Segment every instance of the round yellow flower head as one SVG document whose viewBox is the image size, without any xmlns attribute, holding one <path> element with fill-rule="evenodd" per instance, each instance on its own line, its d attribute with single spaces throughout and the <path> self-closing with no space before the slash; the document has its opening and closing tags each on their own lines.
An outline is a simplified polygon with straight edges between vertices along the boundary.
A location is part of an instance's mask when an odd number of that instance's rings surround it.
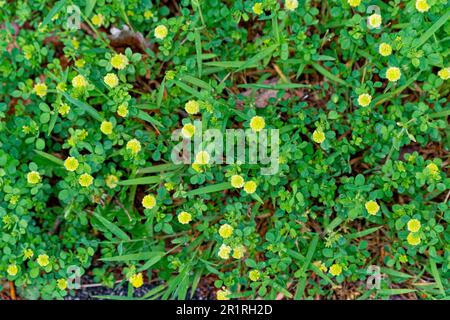
<svg viewBox="0 0 450 320">
<path fill-rule="evenodd" d="M 245 247 L 243 245 L 239 245 L 233 248 L 233 252 L 232 257 L 236 259 L 241 259 L 244 255 L 245 251 Z"/>
<path fill-rule="evenodd" d="M 195 163 L 199 165 L 205 165 L 209 163 L 210 161 L 210 156 L 208 152 L 206 151 L 199 151 L 196 155 L 195 159 Z"/>
<path fill-rule="evenodd" d="M 427 12 L 430 8 L 430 7 L 426 0 L 416 0 L 415 6 L 417 10 L 417 11 L 422 12 L 420 13 Z"/>
<path fill-rule="evenodd" d="M 328 268 L 326 266 L 322 261 L 318 260 L 319 261 L 314 261 L 313 264 L 314 265 L 322 271 L 325 272 L 327 272 Z"/>
<path fill-rule="evenodd" d="M 313 133 L 312 137 L 313 141 L 320 144 L 325 141 L 325 135 L 322 130 L 318 129 L 316 129 Z"/>
<path fill-rule="evenodd" d="M 111 58 L 110 62 L 113 67 L 114 68 L 120 70 L 124 69 L 128 64 L 128 59 L 125 55 L 121 54 L 113 54 L 115 55 Z"/>
<path fill-rule="evenodd" d="M 59 106 L 58 111 L 61 115 L 66 115 L 68 114 L 70 110 L 70 106 L 68 104 L 64 103 L 63 103 Z"/>
<path fill-rule="evenodd" d="M 251 270 L 249 273 L 249 278 L 250 280 L 255 282 L 259 280 L 260 276 L 260 272 L 257 270 Z"/>
<path fill-rule="evenodd" d="M 29 249 L 24 249 L 23 252 L 24 257 L 27 259 L 31 258 L 32 256 L 33 258 L 34 253 L 32 249 L 28 248 Z"/>
<path fill-rule="evenodd" d="M 230 293 L 230 291 L 228 290 L 218 290 L 216 294 L 217 301 L 218 300 L 231 300 L 228 297 L 228 296 Z"/>
<path fill-rule="evenodd" d="M 248 194 L 252 194 L 256 191 L 257 185 L 254 181 L 246 181 L 244 185 L 244 191 Z"/>
<path fill-rule="evenodd" d="M 192 217 L 190 213 L 184 211 L 180 213 L 179 213 L 177 217 L 179 222 L 182 224 L 189 224 L 190 221 L 192 221 Z"/>
<path fill-rule="evenodd" d="M 401 76 L 401 72 L 399 68 L 397 67 L 389 67 L 386 72 L 386 76 L 389 81 L 394 82 L 398 81 L 399 80 Z"/>
<path fill-rule="evenodd" d="M 342 272 L 342 267 L 338 264 L 334 264 L 330 267 L 329 272 L 334 276 L 339 276 Z"/>
<path fill-rule="evenodd" d="M 356 7 L 360 5 L 361 1 L 362 0 L 347 0 L 348 4 L 352 7 Z"/>
<path fill-rule="evenodd" d="M 90 174 L 84 173 L 79 178 L 79 184 L 83 187 L 89 187 L 93 182 L 93 178 Z"/>
<path fill-rule="evenodd" d="M 255 13 L 257 15 L 261 15 L 263 13 L 262 4 L 263 3 L 258 2 L 254 4 L 252 8 L 253 13 Z"/>
<path fill-rule="evenodd" d="M 419 235 L 411 232 L 412 233 L 409 233 L 407 237 L 407 241 L 410 245 L 415 246 L 416 246 L 421 243 L 421 239 Z"/>
<path fill-rule="evenodd" d="M 147 209 L 151 209 L 155 207 L 156 203 L 156 198 L 152 195 L 145 195 L 142 201 L 142 205 Z"/>
<path fill-rule="evenodd" d="M 367 211 L 370 215 L 376 215 L 378 212 L 380 208 L 376 201 L 372 200 L 369 201 L 365 203 L 365 207 Z"/>
<path fill-rule="evenodd" d="M 250 121 L 250 127 L 254 132 L 258 132 L 265 128 L 265 119 L 262 117 L 258 116 L 254 116 Z"/>
<path fill-rule="evenodd" d="M 133 287 L 138 288 L 142 286 L 143 284 L 143 274 L 141 273 L 136 273 L 138 274 L 133 274 L 129 279 L 129 280 Z"/>
<path fill-rule="evenodd" d="M 363 107 L 364 107 L 368 106 L 371 102 L 372 100 L 372 96 L 369 94 L 365 93 L 358 96 L 358 104 Z"/>
<path fill-rule="evenodd" d="M 231 179 L 231 185 L 235 188 L 242 188 L 244 184 L 244 180 L 242 176 L 238 175 L 232 175 L 230 181 Z"/>
<path fill-rule="evenodd" d="M 290 11 L 292 11 L 296 9 L 297 9 L 298 5 L 298 1 L 296 0 L 286 0 L 285 3 L 285 8 Z"/>
<path fill-rule="evenodd" d="M 69 171 L 74 171 L 78 168 L 79 164 L 78 160 L 76 158 L 72 157 L 68 157 L 64 162 L 64 164 L 65 168 Z"/>
<path fill-rule="evenodd" d="M 185 105 L 185 111 L 189 114 L 193 115 L 198 113 L 200 108 L 200 106 L 198 102 L 194 100 L 189 100 Z"/>
<path fill-rule="evenodd" d="M 163 25 L 160 25 L 156 27 L 154 31 L 154 36 L 157 38 L 162 40 L 163 39 L 168 35 L 168 31 L 167 27 Z"/>
<path fill-rule="evenodd" d="M 126 149 L 131 151 L 134 155 L 141 151 L 141 146 L 140 142 L 136 139 L 131 139 L 131 140 L 127 142 Z"/>
<path fill-rule="evenodd" d="M 117 110 L 117 114 L 121 117 L 126 117 L 128 114 L 129 113 L 128 108 L 126 105 L 123 104 L 119 105 L 119 106 Z"/>
<path fill-rule="evenodd" d="M 435 163 L 431 163 L 426 166 L 426 167 L 431 175 L 435 175 L 439 173 L 439 169 Z"/>
<path fill-rule="evenodd" d="M 109 73 L 105 75 L 103 79 L 106 84 L 111 88 L 113 88 L 117 86 L 119 82 L 119 80 L 115 73 Z"/>
<path fill-rule="evenodd" d="M 95 26 L 99 27 L 103 24 L 104 20 L 104 16 L 101 14 L 98 14 L 94 15 L 91 19 L 91 21 Z"/>
<path fill-rule="evenodd" d="M 40 173 L 36 171 L 32 171 L 27 174 L 27 179 L 28 183 L 32 184 L 36 184 L 40 183 L 41 179 Z"/>
<path fill-rule="evenodd" d="M 408 261 L 408 257 L 404 254 L 402 255 L 400 255 L 398 260 L 400 261 L 398 262 L 405 263 Z"/>
<path fill-rule="evenodd" d="M 231 247 L 227 245 L 223 244 L 222 244 L 220 248 L 219 247 L 218 255 L 220 258 L 225 260 L 229 259 L 229 256 L 231 252 Z"/>
<path fill-rule="evenodd" d="M 58 279 L 57 282 L 57 287 L 61 290 L 65 290 L 67 287 L 67 283 L 66 279 Z"/>
<path fill-rule="evenodd" d="M 111 174 L 106 177 L 105 182 L 108 187 L 112 189 L 116 187 L 119 180 L 118 177 L 112 174 Z"/>
<path fill-rule="evenodd" d="M 382 19 L 381 15 L 377 14 L 371 14 L 373 15 L 369 16 L 368 21 L 369 25 L 373 28 L 379 28 L 381 26 L 382 20 Z"/>
<path fill-rule="evenodd" d="M 100 129 L 103 134 L 108 135 L 112 134 L 113 128 L 113 124 L 109 121 L 103 121 L 101 124 Z"/>
<path fill-rule="evenodd" d="M 15 276 L 18 272 L 18 268 L 16 264 L 12 264 L 10 265 L 9 265 L 7 269 L 7 273 L 11 276 Z"/>
<path fill-rule="evenodd" d="M 72 79 L 72 83 L 73 87 L 78 88 L 83 88 L 87 86 L 89 84 L 83 75 L 77 75 Z"/>
<path fill-rule="evenodd" d="M 75 62 L 75 66 L 79 68 L 81 68 L 85 66 L 86 61 L 83 59 L 77 59 Z"/>
<path fill-rule="evenodd" d="M 421 226 L 421 224 L 419 220 L 415 219 L 410 219 L 407 224 L 407 227 L 408 231 L 413 232 L 418 232 L 420 230 Z"/>
<path fill-rule="evenodd" d="M 380 55 L 385 56 L 385 57 L 388 56 L 392 54 L 392 49 L 391 45 L 390 45 L 386 43 L 381 43 L 379 47 L 379 51 Z"/>
<path fill-rule="evenodd" d="M 438 73 L 438 76 L 443 80 L 448 80 L 450 77 L 450 67 L 449 67 L 441 69 Z"/>
<path fill-rule="evenodd" d="M 153 17 L 153 12 L 150 10 L 146 10 L 144 13 L 144 17 L 145 19 L 149 19 Z"/>
<path fill-rule="evenodd" d="M 37 96 L 42 97 L 46 96 L 47 92 L 47 88 L 48 89 L 45 83 L 38 83 L 34 85 L 34 91 Z"/>
<path fill-rule="evenodd" d="M 184 137 L 189 139 L 194 135 L 195 131 L 195 126 L 193 124 L 189 123 L 188 123 L 184 125 L 181 132 L 183 136 Z"/>
<path fill-rule="evenodd" d="M 231 225 L 227 224 L 223 224 L 219 229 L 219 235 L 223 238 L 225 239 L 231 237 L 233 233 L 234 228 Z"/>
<path fill-rule="evenodd" d="M 37 259 L 38 260 L 36 260 L 38 264 L 42 267 L 44 267 L 48 265 L 49 263 L 49 256 L 46 254 L 40 254 Z"/>
</svg>

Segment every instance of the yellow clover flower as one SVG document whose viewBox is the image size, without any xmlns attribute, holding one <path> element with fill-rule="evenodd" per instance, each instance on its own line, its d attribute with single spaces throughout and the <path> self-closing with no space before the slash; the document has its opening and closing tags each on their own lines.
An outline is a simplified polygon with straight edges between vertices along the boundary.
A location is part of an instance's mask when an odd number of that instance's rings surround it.
<svg viewBox="0 0 450 320">
<path fill-rule="evenodd" d="M 138 274 L 133 274 L 129 279 L 129 280 L 133 287 L 138 288 L 142 286 L 143 284 L 143 274 L 141 273 L 136 273 Z"/>
<path fill-rule="evenodd" d="M 223 244 L 222 244 L 220 248 L 219 247 L 218 255 L 220 258 L 225 260 L 229 259 L 229 256 L 231 252 L 231 247 L 227 245 Z"/>
<path fill-rule="evenodd" d="M 78 168 L 79 164 L 78 160 L 76 158 L 72 157 L 68 157 L 64 162 L 64 164 L 65 168 L 69 171 L 74 171 Z"/>
<path fill-rule="evenodd" d="M 85 66 L 86 61 L 83 59 L 77 59 L 75 62 L 75 66 L 79 68 L 81 68 Z"/>
<path fill-rule="evenodd" d="M 329 271 L 331 275 L 332 274 L 334 276 L 339 276 L 342 272 L 342 267 L 338 264 L 334 264 L 330 267 Z"/>
<path fill-rule="evenodd" d="M 265 120 L 263 117 L 259 116 L 254 116 L 250 121 L 250 127 L 254 132 L 258 132 L 265 128 Z"/>
<path fill-rule="evenodd" d="M 325 140 L 325 135 L 322 130 L 318 129 L 316 129 L 313 133 L 312 137 L 313 141 L 320 144 L 324 142 Z"/>
<path fill-rule="evenodd" d="M 131 139 L 131 140 L 127 142 L 126 149 L 131 151 L 131 153 L 135 155 L 139 152 L 141 151 L 141 146 L 140 142 L 136 139 Z"/>
<path fill-rule="evenodd" d="M 365 203 L 365 207 L 367 211 L 370 215 L 376 215 L 378 212 L 380 208 L 377 202 L 373 200 L 371 200 Z"/>
<path fill-rule="evenodd" d="M 185 107 L 185 111 L 189 114 L 193 115 L 199 112 L 200 106 L 198 102 L 194 100 L 189 100 L 191 101 L 186 102 Z"/>
<path fill-rule="evenodd" d="M 394 82 L 398 81 L 399 80 L 401 76 L 401 72 L 399 68 L 397 67 L 389 67 L 386 72 L 386 77 L 389 81 Z"/>
<path fill-rule="evenodd" d="M 90 174 L 84 173 L 79 178 L 79 184 L 83 187 L 89 187 L 93 182 L 93 178 Z"/>
<path fill-rule="evenodd" d="M 431 175 L 435 175 L 439 173 L 439 169 L 437 165 L 435 163 L 431 163 L 426 166 L 426 167 Z"/>
<path fill-rule="evenodd" d="M 285 3 L 285 8 L 290 11 L 295 11 L 293 10 L 297 9 L 298 5 L 298 1 L 296 0 L 286 0 Z"/>
<path fill-rule="evenodd" d="M 121 117 L 126 117 L 128 114 L 129 113 L 128 108 L 125 104 L 121 104 L 121 106 L 120 104 L 117 110 L 117 114 Z"/>
<path fill-rule="evenodd" d="M 66 279 L 65 279 L 61 278 L 63 279 L 58 279 L 57 282 L 57 287 L 61 290 L 65 290 L 67 287 L 67 283 Z"/>
<path fill-rule="evenodd" d="M 415 6 L 417 10 L 417 11 L 422 12 L 420 13 L 426 12 L 430 9 L 430 5 L 428 4 L 426 0 L 416 0 Z"/>
<path fill-rule="evenodd" d="M 113 67 L 114 68 L 120 70 L 124 69 L 128 64 L 128 59 L 125 55 L 121 54 L 114 54 L 111 59 L 110 62 Z"/>
<path fill-rule="evenodd" d="M 62 103 L 59 107 L 58 110 L 59 114 L 63 115 L 67 115 L 68 114 L 70 110 L 70 106 L 66 103 Z"/>
<path fill-rule="evenodd" d="M 108 135 L 112 134 L 113 130 L 113 124 L 109 121 L 103 121 L 101 124 L 100 129 L 103 134 Z"/>
<path fill-rule="evenodd" d="M 235 188 L 242 188 L 244 185 L 244 180 L 242 176 L 238 175 L 234 175 L 232 176 L 231 177 L 231 185 Z"/>
<path fill-rule="evenodd" d="M 27 179 L 28 183 L 32 184 L 36 184 L 40 183 L 41 179 L 40 173 L 36 171 L 32 171 L 27 174 Z"/>
<path fill-rule="evenodd" d="M 161 40 L 165 38 L 168 34 L 168 30 L 166 26 L 162 25 L 160 25 L 156 27 L 154 31 L 154 36 L 159 39 Z"/>
<path fill-rule="evenodd" d="M 91 19 L 91 21 L 95 26 L 99 27 L 103 24 L 104 20 L 104 16 L 101 14 L 98 14 L 94 15 Z"/>
<path fill-rule="evenodd" d="M 235 259 L 241 259 L 244 255 L 245 251 L 245 247 L 242 245 L 237 245 L 237 246 L 233 248 L 233 252 L 232 257 Z"/>
<path fill-rule="evenodd" d="M 382 18 L 381 15 L 375 13 L 370 16 L 369 15 L 368 21 L 369 25 L 373 28 L 378 28 L 380 27 L 382 22 Z"/>
<path fill-rule="evenodd" d="M 257 270 L 251 270 L 249 273 L 249 279 L 254 282 L 258 281 L 260 277 L 260 272 Z"/>
<path fill-rule="evenodd" d="M 188 123 L 184 125 L 181 132 L 183 136 L 184 137 L 189 139 L 194 135 L 195 131 L 195 126 L 193 124 L 189 123 Z"/>
<path fill-rule="evenodd" d="M 410 245 L 415 246 L 416 246 L 421 243 L 421 239 L 419 235 L 411 232 L 412 233 L 409 233 L 407 237 L 407 241 Z"/>
<path fill-rule="evenodd" d="M 392 49 L 391 45 L 390 45 L 386 43 L 381 43 L 378 51 L 380 54 L 381 55 L 385 57 L 391 55 L 392 53 Z"/>
<path fill-rule="evenodd" d="M 144 13 L 144 17 L 145 19 L 149 19 L 153 17 L 153 12 L 150 10 L 146 10 Z"/>
<path fill-rule="evenodd" d="M 116 187 L 119 180 L 118 177 L 112 174 L 111 174 L 106 177 L 105 182 L 108 187 L 112 189 Z"/>
<path fill-rule="evenodd" d="M 358 96 L 358 104 L 363 107 L 364 107 L 368 106 L 371 102 L 372 100 L 372 96 L 369 94 L 365 93 Z"/>
<path fill-rule="evenodd" d="M 147 209 L 151 209 L 155 207 L 156 203 L 156 198 L 152 195 L 145 195 L 142 201 L 142 205 Z"/>
<path fill-rule="evenodd" d="M 352 7 L 356 7 L 360 5 L 361 1 L 362 0 L 349 0 L 347 1 L 350 6 Z"/>
<path fill-rule="evenodd" d="M 196 155 L 195 160 L 195 164 L 201 165 L 205 165 L 209 163 L 210 161 L 210 156 L 208 152 L 206 151 L 199 151 Z"/>
<path fill-rule="evenodd" d="M 11 276 L 15 276 L 18 272 L 18 268 L 16 264 L 10 264 L 7 269 L 7 273 Z"/>
<path fill-rule="evenodd" d="M 25 258 L 26 259 L 31 259 L 29 258 L 33 257 L 34 253 L 32 249 L 28 248 L 29 249 L 25 249 L 23 250 L 23 254 Z"/>
<path fill-rule="evenodd" d="M 49 263 L 49 256 L 46 254 L 40 254 L 37 259 L 38 260 L 36 260 L 38 264 L 42 267 L 44 267 L 48 265 Z"/>
<path fill-rule="evenodd" d="M 410 219 L 407 224 L 407 227 L 408 231 L 413 232 L 418 232 L 420 230 L 421 226 L 421 224 L 419 220 L 417 219 Z"/>
<path fill-rule="evenodd" d="M 252 194 L 256 191 L 257 185 L 254 181 L 246 181 L 244 185 L 244 191 L 248 194 Z"/>
<path fill-rule="evenodd" d="M 89 84 L 83 75 L 77 75 L 72 79 L 72 83 L 73 87 L 78 88 L 83 88 L 87 86 Z"/>
<path fill-rule="evenodd" d="M 231 237 L 233 233 L 234 229 L 231 225 L 227 224 L 223 224 L 219 229 L 219 231 L 218 231 L 220 236 L 225 239 Z"/>
<path fill-rule="evenodd" d="M 254 4 L 252 8 L 253 13 L 255 13 L 257 15 L 261 15 L 263 13 L 262 4 L 263 3 L 258 2 Z"/>
<path fill-rule="evenodd" d="M 231 300 L 228 297 L 228 296 L 230 293 L 230 291 L 228 290 L 218 290 L 216 294 L 217 301 L 218 300 Z"/>
<path fill-rule="evenodd" d="M 443 80 L 448 80 L 450 77 L 450 67 L 449 67 L 441 69 L 438 73 L 438 76 Z"/>
<path fill-rule="evenodd" d="M 38 83 L 34 85 L 34 90 L 35 94 L 42 98 L 43 97 L 47 95 L 47 91 L 48 89 L 45 83 Z"/>
<path fill-rule="evenodd" d="M 111 88 L 113 88 L 117 86 L 119 82 L 119 80 L 116 74 L 112 73 L 109 73 L 105 75 L 103 79 L 106 84 Z"/>
<path fill-rule="evenodd" d="M 189 224 L 190 221 L 192 221 L 192 217 L 190 213 L 183 211 L 180 213 L 179 213 L 177 217 L 179 222 L 182 224 Z"/>
</svg>

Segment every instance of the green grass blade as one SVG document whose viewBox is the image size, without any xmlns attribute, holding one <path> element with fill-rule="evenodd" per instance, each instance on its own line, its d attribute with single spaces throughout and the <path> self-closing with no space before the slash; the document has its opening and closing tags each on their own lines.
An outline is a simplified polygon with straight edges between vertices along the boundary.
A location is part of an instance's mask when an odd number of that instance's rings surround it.
<svg viewBox="0 0 450 320">
<path fill-rule="evenodd" d="M 211 185 L 204 187 L 192 190 L 186 193 L 187 197 L 196 195 L 205 194 L 223 191 L 229 189 L 233 188 L 232 187 L 230 182 L 226 182 L 222 183 Z"/>
</svg>

